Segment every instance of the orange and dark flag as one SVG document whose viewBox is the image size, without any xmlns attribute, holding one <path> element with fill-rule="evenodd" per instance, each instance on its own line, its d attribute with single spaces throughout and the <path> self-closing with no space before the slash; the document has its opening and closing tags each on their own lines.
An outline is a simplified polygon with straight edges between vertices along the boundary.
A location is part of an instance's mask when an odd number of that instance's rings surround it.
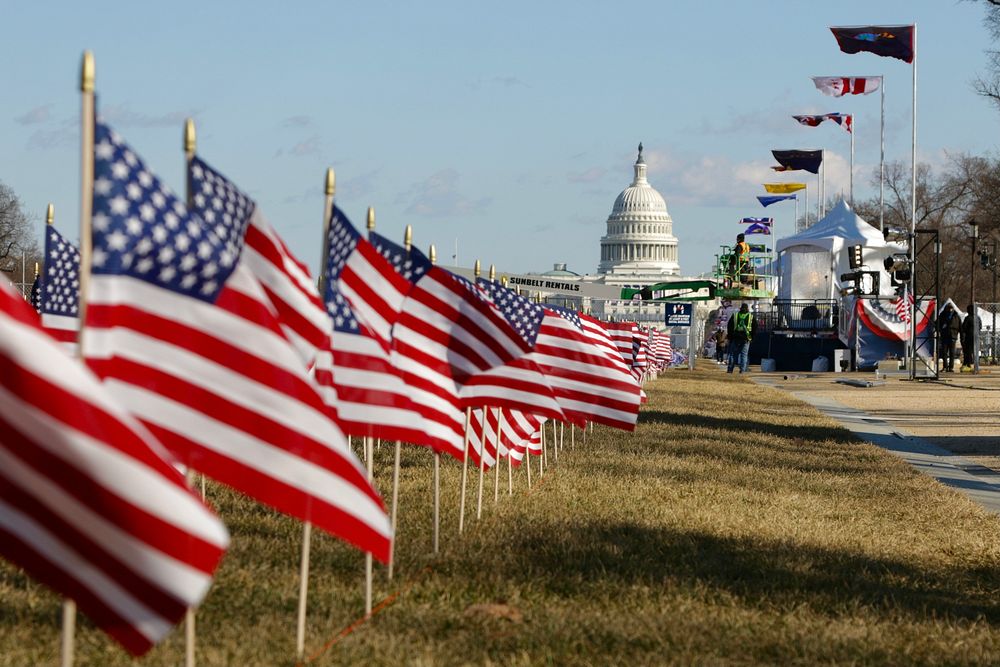
<svg viewBox="0 0 1000 667">
<path fill-rule="evenodd" d="M 869 52 L 880 56 L 896 58 L 912 64 L 914 57 L 914 35 L 915 25 L 901 25 L 899 26 L 847 26 L 830 28 L 838 43 L 839 47 L 843 52 L 851 54 L 862 52 Z"/>
</svg>

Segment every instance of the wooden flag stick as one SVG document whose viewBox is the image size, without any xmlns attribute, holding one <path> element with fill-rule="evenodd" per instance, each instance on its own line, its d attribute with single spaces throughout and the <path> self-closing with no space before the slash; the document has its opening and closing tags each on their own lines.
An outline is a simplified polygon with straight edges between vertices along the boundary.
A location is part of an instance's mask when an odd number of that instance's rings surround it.
<svg viewBox="0 0 1000 667">
<path fill-rule="evenodd" d="M 571 440 L 571 449 L 575 449 L 575 425 L 571 424 L 570 426 Z"/>
<path fill-rule="evenodd" d="M 562 449 L 565 443 L 565 422 L 560 422 L 559 443 L 559 448 Z"/>
<path fill-rule="evenodd" d="M 303 527 L 302 550 L 300 564 L 300 586 L 297 616 L 296 639 L 296 652 L 297 660 L 301 661 L 304 656 L 308 584 L 311 546 L 311 522 L 305 521 Z"/>
<path fill-rule="evenodd" d="M 507 468 L 508 470 L 508 495 L 513 495 L 513 483 L 512 460 L 512 451 L 510 447 L 508 447 L 508 456 L 507 460 L 508 464 Z"/>
<path fill-rule="evenodd" d="M 544 422 L 540 426 L 542 451 L 539 457 L 539 478 L 544 474 L 544 469 L 547 464 L 546 431 L 545 433 Z"/>
<path fill-rule="evenodd" d="M 464 447 L 462 471 L 460 504 L 459 527 L 459 533 L 462 534 L 464 529 L 464 519 L 466 499 L 468 470 L 469 446 L 471 415 L 471 406 L 466 409 L 466 417 L 464 435 Z"/>
<path fill-rule="evenodd" d="M 479 481 L 477 503 L 477 520 L 481 519 L 484 477 L 486 448 L 485 440 L 486 428 L 486 407 L 483 411 L 482 425 L 480 433 L 480 447 L 479 456 L 480 460 L 479 471 Z"/>
<path fill-rule="evenodd" d="M 553 429 L 553 437 L 552 448 L 554 455 L 554 460 L 557 464 L 558 461 L 559 447 L 558 433 L 556 423 L 553 419 L 552 423 Z"/>
<path fill-rule="evenodd" d="M 524 463 L 526 468 L 527 480 L 527 486 L 530 491 L 532 486 L 531 473 L 530 444 L 525 453 Z"/>
<path fill-rule="evenodd" d="M 94 138 L 95 122 L 94 97 L 95 69 L 93 54 L 89 51 L 84 51 L 81 68 L 81 150 L 80 271 L 79 299 L 78 308 L 80 327 L 77 344 L 77 356 L 83 363 L 83 344 L 87 289 L 89 281 L 90 259 L 92 245 L 90 224 L 92 215 Z M 62 614 L 60 667 L 73 667 L 75 655 L 75 638 L 76 604 L 74 600 L 65 597 L 62 604 Z"/>
<path fill-rule="evenodd" d="M 499 499 L 499 477 L 501 469 L 500 451 L 501 445 L 501 434 L 503 419 L 502 408 L 497 408 L 496 448 L 494 477 L 495 481 L 494 488 L 495 497 L 494 499 L 496 504 Z"/>
<path fill-rule="evenodd" d="M 435 451 L 434 455 L 433 508 L 434 521 L 433 534 L 433 554 L 439 553 L 440 517 L 440 463 L 441 457 L 440 452 Z M 432 265 L 436 264 L 436 247 L 432 244 L 430 247 L 428 259 Z"/>
<path fill-rule="evenodd" d="M 373 557 L 371 552 L 366 552 L 365 557 L 365 616 L 370 616 L 372 608 L 373 570 Z M 371 435 L 364 438 L 365 445 L 367 478 L 370 484 L 373 480 L 373 465 L 374 439 Z"/>
<path fill-rule="evenodd" d="M 394 462 L 392 483 L 391 516 L 392 538 L 390 545 L 390 558 L 388 568 L 388 579 L 392 580 L 394 571 L 394 551 L 396 539 L 399 484 L 401 441 L 397 440 L 395 443 Z"/>
</svg>

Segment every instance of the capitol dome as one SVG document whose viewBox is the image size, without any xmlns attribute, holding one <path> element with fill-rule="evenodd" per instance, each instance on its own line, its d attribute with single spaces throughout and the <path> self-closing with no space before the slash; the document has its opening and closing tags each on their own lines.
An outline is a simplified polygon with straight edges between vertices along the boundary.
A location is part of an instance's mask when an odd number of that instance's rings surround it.
<svg viewBox="0 0 1000 667">
<path fill-rule="evenodd" d="M 634 166 L 634 180 L 617 197 L 607 221 L 607 233 L 601 240 L 601 261 L 597 271 L 603 274 L 619 274 L 640 276 L 665 275 L 679 275 L 680 269 L 677 257 L 677 240 L 672 231 L 672 220 L 668 212 L 665 200 L 648 182 L 642 144 L 640 142 L 638 156 Z"/>
</svg>

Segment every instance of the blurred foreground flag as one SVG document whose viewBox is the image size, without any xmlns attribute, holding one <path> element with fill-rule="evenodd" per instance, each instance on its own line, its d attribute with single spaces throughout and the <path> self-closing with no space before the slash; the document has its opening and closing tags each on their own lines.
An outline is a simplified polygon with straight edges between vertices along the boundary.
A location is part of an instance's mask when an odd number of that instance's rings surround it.
<svg viewBox="0 0 1000 667">
<path fill-rule="evenodd" d="M 80 324 L 78 311 L 80 254 L 76 247 L 59 233 L 53 225 L 47 225 L 45 239 L 45 266 L 40 281 L 39 307 L 43 329 L 60 343 L 60 347 L 71 356 L 76 354 L 78 332 Z"/>
<path fill-rule="evenodd" d="M 841 51 L 851 54 L 862 52 L 869 52 L 881 56 L 896 58 L 912 64 L 914 56 L 914 25 L 897 25 L 895 26 L 846 26 L 830 28 L 837 41 Z"/>
<path fill-rule="evenodd" d="M 230 539 L 222 523 L 186 486 L 183 477 L 167 459 L 167 453 L 113 398 L 84 366 L 59 351 L 56 343 L 42 333 L 36 313 L 12 290 L 0 283 L 0 553 L 36 579 L 73 600 L 92 621 L 134 655 L 142 655 L 167 634 L 189 608 L 199 604 L 212 582 L 212 576 Z"/>
<path fill-rule="evenodd" d="M 385 508 L 309 376 L 278 309 L 268 296 L 284 278 L 262 285 L 250 262 L 243 261 L 245 236 L 255 205 L 205 171 L 210 208 L 218 213 L 211 223 L 188 210 L 115 132 L 99 122 L 96 127 L 92 273 L 89 285 L 84 343 L 85 359 L 117 396 L 182 462 L 281 511 L 312 523 L 383 560 L 388 560 L 391 530 Z"/>
<path fill-rule="evenodd" d="M 855 95 L 872 93 L 880 89 L 882 81 L 882 76 L 860 77 L 840 77 L 825 76 L 821 77 L 812 77 L 814 84 L 819 91 L 829 96 L 840 97 L 848 94 Z"/>
</svg>

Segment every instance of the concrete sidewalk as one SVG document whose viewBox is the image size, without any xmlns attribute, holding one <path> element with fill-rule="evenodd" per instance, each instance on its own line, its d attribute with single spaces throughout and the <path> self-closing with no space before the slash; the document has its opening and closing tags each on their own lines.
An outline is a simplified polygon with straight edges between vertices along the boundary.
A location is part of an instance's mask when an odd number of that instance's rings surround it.
<svg viewBox="0 0 1000 667">
<path fill-rule="evenodd" d="M 781 374 L 754 374 L 749 377 L 753 382 L 780 389 L 810 404 L 854 433 L 857 437 L 897 454 L 916 469 L 965 494 L 971 499 L 995 514 L 1000 514 L 1000 472 L 982 465 L 918 437 L 885 419 L 855 407 L 850 407 L 839 401 L 827 391 L 821 392 L 790 387 Z"/>
</svg>

